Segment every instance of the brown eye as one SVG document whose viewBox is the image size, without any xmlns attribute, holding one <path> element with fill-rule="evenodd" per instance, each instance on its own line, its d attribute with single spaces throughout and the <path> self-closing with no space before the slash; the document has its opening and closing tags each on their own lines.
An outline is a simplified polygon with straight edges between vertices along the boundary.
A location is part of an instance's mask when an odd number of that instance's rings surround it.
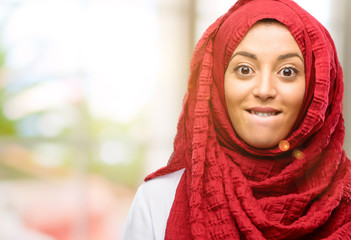
<svg viewBox="0 0 351 240">
<path fill-rule="evenodd" d="M 278 73 L 281 75 L 284 77 L 285 77 L 289 78 L 294 76 L 298 73 L 297 69 L 290 67 L 286 67 L 288 68 L 284 68 Z"/>
<path fill-rule="evenodd" d="M 248 75 L 253 73 L 253 71 L 250 67 L 246 66 L 239 66 L 237 67 L 233 70 L 236 70 L 234 71 L 241 75 Z"/>
</svg>

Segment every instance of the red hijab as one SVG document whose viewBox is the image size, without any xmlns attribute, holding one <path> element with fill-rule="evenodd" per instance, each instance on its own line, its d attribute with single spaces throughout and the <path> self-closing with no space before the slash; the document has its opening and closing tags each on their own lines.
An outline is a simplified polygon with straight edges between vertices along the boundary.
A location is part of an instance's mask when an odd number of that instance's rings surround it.
<svg viewBox="0 0 351 240">
<path fill-rule="evenodd" d="M 167 224 L 165 239 L 323 239 L 351 239 L 351 206 L 350 202 L 351 182 L 351 165 L 343 149 L 344 136 L 343 105 L 343 79 L 341 67 L 338 61 L 334 44 L 328 32 L 318 21 L 291 0 L 244 0 L 238 2 L 224 15 L 208 28 L 196 46 L 191 63 L 191 73 L 174 144 L 174 151 L 168 165 L 147 177 L 146 180 L 184 168 L 186 168 L 178 186 Z M 224 94 L 224 74 L 233 51 L 253 24 L 262 19 L 275 19 L 287 27 L 300 47 L 305 60 L 306 90 L 303 108 L 295 126 L 285 140 L 290 146 L 286 152 L 277 146 L 270 149 L 258 149 L 248 145 L 236 136 L 227 112 Z"/>
</svg>

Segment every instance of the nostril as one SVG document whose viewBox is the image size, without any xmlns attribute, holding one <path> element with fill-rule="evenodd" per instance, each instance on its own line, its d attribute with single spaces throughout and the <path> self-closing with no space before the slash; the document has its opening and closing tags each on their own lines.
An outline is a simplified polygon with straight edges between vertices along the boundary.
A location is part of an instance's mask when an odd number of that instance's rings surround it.
<svg viewBox="0 0 351 240">
<path fill-rule="evenodd" d="M 269 98 L 273 98 L 275 97 L 277 93 L 275 89 L 273 88 L 256 88 L 254 89 L 253 90 L 253 94 L 254 96 L 259 98 L 263 100 L 265 100 Z"/>
</svg>

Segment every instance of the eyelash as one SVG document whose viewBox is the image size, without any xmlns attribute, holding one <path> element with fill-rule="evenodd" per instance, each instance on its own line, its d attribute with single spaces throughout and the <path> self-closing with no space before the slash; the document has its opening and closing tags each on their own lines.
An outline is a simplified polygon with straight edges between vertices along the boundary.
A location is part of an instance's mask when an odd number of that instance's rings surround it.
<svg viewBox="0 0 351 240">
<path fill-rule="evenodd" d="M 278 71 L 278 72 L 282 77 L 287 78 L 292 78 L 298 74 L 299 72 L 299 70 L 293 67 L 285 67 Z M 234 68 L 234 71 L 241 76 L 245 76 L 244 77 L 251 75 L 250 74 L 254 73 L 254 71 L 250 66 L 244 65 L 238 65 L 238 66 Z M 282 71 L 287 70 L 287 69 L 292 71 L 292 76 L 285 76 L 283 75 Z M 242 68 L 247 68 L 250 72 L 246 74 L 241 73 L 240 70 L 240 69 L 244 69 Z"/>
<path fill-rule="evenodd" d="M 285 67 L 281 69 L 278 73 L 281 73 L 281 77 L 282 76 L 286 78 L 291 78 L 295 76 L 299 73 L 299 70 L 293 67 Z M 291 76 L 284 76 L 282 72 L 285 70 L 287 70 L 287 69 L 292 71 L 293 73 L 293 75 Z"/>
<path fill-rule="evenodd" d="M 234 71 L 238 74 L 242 76 L 248 76 L 246 75 L 250 74 L 254 73 L 254 70 L 250 67 L 246 65 L 238 65 L 238 66 L 234 68 Z M 243 68 L 249 68 L 247 69 L 251 72 L 247 74 L 245 74 L 241 73 L 240 70 L 241 69 Z"/>
</svg>

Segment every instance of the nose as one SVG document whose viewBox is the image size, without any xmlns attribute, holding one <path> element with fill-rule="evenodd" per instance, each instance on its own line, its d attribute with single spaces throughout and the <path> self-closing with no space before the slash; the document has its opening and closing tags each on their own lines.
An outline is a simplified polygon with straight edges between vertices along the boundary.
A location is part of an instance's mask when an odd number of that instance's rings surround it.
<svg viewBox="0 0 351 240">
<path fill-rule="evenodd" d="M 275 98 L 277 94 L 277 92 L 274 81 L 274 76 L 269 73 L 263 73 L 260 75 L 258 75 L 256 80 L 255 85 L 253 89 L 253 95 L 258 98 L 262 100 L 262 101 L 266 101 L 266 100 Z"/>
</svg>

